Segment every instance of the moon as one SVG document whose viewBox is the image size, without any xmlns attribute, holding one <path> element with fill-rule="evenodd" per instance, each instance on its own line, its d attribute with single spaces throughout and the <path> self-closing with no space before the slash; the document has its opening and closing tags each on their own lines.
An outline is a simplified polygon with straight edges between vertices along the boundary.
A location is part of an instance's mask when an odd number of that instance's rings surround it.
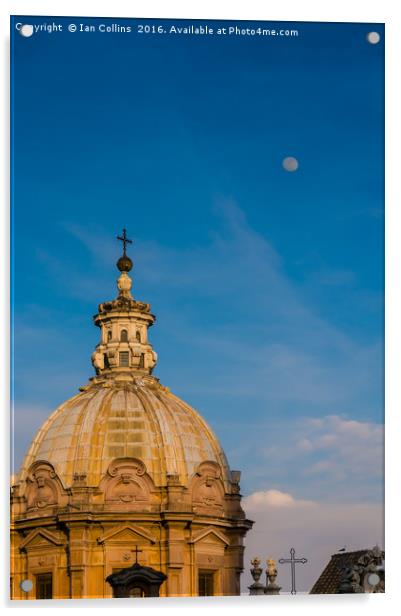
<svg viewBox="0 0 401 616">
<path fill-rule="evenodd" d="M 298 169 L 299 165 L 299 164 L 298 160 L 294 157 L 290 156 L 283 159 L 282 165 L 285 170 L 290 172 L 294 172 Z"/>
</svg>

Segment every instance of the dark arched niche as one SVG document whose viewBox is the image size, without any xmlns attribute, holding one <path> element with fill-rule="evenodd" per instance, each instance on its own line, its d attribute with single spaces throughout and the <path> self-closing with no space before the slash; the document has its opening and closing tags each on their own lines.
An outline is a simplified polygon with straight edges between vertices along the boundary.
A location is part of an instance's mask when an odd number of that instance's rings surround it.
<svg viewBox="0 0 401 616">
<path fill-rule="evenodd" d="M 168 578 L 165 574 L 150 567 L 143 566 L 136 562 L 133 566 L 123 569 L 108 576 L 105 580 L 113 587 L 113 595 L 115 598 L 140 597 L 158 597 L 161 584 Z"/>
</svg>

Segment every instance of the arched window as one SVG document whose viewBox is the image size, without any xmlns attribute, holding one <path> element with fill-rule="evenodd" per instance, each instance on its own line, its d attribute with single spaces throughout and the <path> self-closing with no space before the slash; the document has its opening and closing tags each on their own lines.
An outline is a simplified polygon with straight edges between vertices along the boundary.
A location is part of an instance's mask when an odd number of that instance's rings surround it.
<svg viewBox="0 0 401 616">
<path fill-rule="evenodd" d="M 136 340 L 137 342 L 141 342 L 141 336 L 140 331 L 136 331 Z"/>
<path fill-rule="evenodd" d="M 128 342 L 128 333 L 126 329 L 122 329 L 120 335 L 120 341 L 123 342 Z"/>
<path fill-rule="evenodd" d="M 107 335 L 107 340 L 108 342 L 111 341 L 112 337 L 112 331 L 110 330 L 108 330 Z"/>
</svg>

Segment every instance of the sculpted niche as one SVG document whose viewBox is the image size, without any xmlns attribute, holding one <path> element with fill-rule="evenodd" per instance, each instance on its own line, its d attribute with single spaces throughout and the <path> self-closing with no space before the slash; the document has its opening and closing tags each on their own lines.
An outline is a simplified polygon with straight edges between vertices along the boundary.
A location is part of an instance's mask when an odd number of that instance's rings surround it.
<svg viewBox="0 0 401 616">
<path fill-rule="evenodd" d="M 67 503 L 68 498 L 58 477 L 53 466 L 49 462 L 40 460 L 32 464 L 29 470 L 26 480 L 26 488 L 25 495 L 28 511 L 46 510 L 48 507 L 63 506 Z"/>
<path fill-rule="evenodd" d="M 147 473 L 145 464 L 140 459 L 130 458 L 120 458 L 112 461 L 109 466 L 107 471 L 100 483 L 99 488 L 104 494 L 104 503 L 106 508 L 116 509 L 145 510 L 150 510 L 151 506 L 155 499 L 153 482 Z"/>
<path fill-rule="evenodd" d="M 221 477 L 221 470 L 218 464 L 212 461 L 208 461 L 200 464 L 191 482 L 191 486 L 193 509 L 195 513 L 218 515 L 224 515 L 224 496 L 225 492 L 223 483 Z"/>
</svg>

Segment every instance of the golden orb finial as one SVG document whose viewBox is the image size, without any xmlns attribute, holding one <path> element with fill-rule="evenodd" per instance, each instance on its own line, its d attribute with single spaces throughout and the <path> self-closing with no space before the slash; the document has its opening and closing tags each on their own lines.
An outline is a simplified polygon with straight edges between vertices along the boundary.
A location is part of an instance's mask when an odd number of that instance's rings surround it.
<svg viewBox="0 0 401 616">
<path fill-rule="evenodd" d="M 123 242 L 123 255 L 118 259 L 117 263 L 117 267 L 120 272 L 127 272 L 131 270 L 133 266 L 132 260 L 127 256 L 126 251 L 126 244 L 133 244 L 132 240 L 127 237 L 126 230 L 127 229 L 123 228 L 122 236 L 117 236 L 117 239 Z"/>
<path fill-rule="evenodd" d="M 132 268 L 133 267 L 133 263 L 131 259 L 126 255 L 124 255 L 119 258 L 117 262 L 117 268 L 118 268 L 120 272 L 129 272 Z"/>
</svg>

